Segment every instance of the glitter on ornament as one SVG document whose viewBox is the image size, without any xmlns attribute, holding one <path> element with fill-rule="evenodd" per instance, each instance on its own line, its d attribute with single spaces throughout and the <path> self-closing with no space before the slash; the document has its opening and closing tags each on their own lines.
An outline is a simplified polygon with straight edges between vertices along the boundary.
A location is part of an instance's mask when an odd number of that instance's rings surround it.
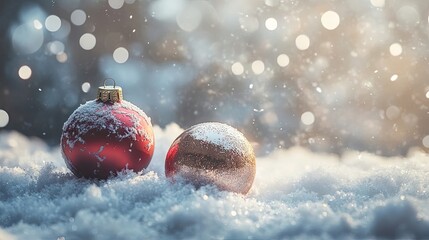
<svg viewBox="0 0 429 240">
<path fill-rule="evenodd" d="M 172 177 L 176 176 L 190 182 L 198 187 L 202 185 L 212 184 L 223 190 L 246 194 L 252 186 L 256 171 L 256 162 L 253 148 L 244 135 L 234 128 L 225 124 L 219 123 L 211 122 L 196 125 L 186 130 L 174 141 L 169 150 L 166 157 L 165 167 L 166 177 Z"/>
<path fill-rule="evenodd" d="M 142 110 L 130 103 L 122 99 L 122 88 L 114 86 L 101 86 L 98 91 L 98 99 L 89 101 L 74 111 L 64 125 L 61 140 L 62 153 L 68 168 L 78 177 L 105 179 L 112 175 L 116 175 L 120 171 L 128 169 L 138 172 L 146 168 L 150 163 L 154 150 L 154 137 L 152 127 L 150 120 Z"/>
</svg>

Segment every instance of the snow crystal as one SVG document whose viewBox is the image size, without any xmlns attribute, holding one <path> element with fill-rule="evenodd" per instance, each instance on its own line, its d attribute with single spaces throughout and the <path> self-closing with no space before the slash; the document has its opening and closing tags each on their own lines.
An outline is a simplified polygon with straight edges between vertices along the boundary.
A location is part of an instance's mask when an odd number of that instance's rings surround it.
<svg viewBox="0 0 429 240">
<path fill-rule="evenodd" d="M 76 109 L 64 124 L 63 129 L 63 138 L 67 140 L 68 147 L 73 148 L 76 142 L 83 142 L 82 136 L 92 129 L 103 129 L 107 128 L 110 133 L 119 134 L 118 130 L 119 126 L 123 126 L 123 125 L 112 112 L 128 116 L 134 126 L 128 127 L 124 126 L 125 131 L 124 136 L 118 136 L 124 138 L 130 136 L 135 140 L 137 134 L 143 136 L 147 139 L 151 140 L 140 126 L 140 119 L 133 114 L 131 114 L 122 110 L 123 109 L 131 110 L 139 114 L 139 116 L 144 118 L 148 125 L 151 125 L 149 117 L 140 109 L 134 105 L 124 100 L 120 103 L 108 104 L 103 103 L 96 100 L 89 101 L 77 109 Z M 65 131 L 68 129 L 73 131 Z"/>
<path fill-rule="evenodd" d="M 189 129 L 189 134 L 195 138 L 196 140 L 200 140 L 206 142 L 219 146 L 226 150 L 236 150 L 240 152 L 249 148 L 247 145 L 248 141 L 241 132 L 230 126 L 222 123 L 211 122 L 207 123 L 198 124 Z"/>
<path fill-rule="evenodd" d="M 105 181 L 88 180 L 76 178 L 67 170 L 61 157 L 59 147 L 51 149 L 38 139 L 31 139 L 15 132 L 0 132 L 0 239 L 220 239 L 285 239 L 294 238 L 307 239 L 311 238 L 338 239 L 408 238 L 429 238 L 429 211 L 427 207 L 429 200 L 429 156 L 420 152 L 412 152 L 405 158 L 386 158 L 362 152 L 349 152 L 342 156 L 319 154 L 297 147 L 286 150 L 278 150 L 258 159 L 257 172 L 253 187 L 247 196 L 221 191 L 211 186 L 196 188 L 179 181 L 172 183 L 164 177 L 164 163 L 165 155 L 171 143 L 183 130 L 173 123 L 163 130 L 155 125 L 154 130 L 158 143 L 153 159 L 147 171 L 143 173 L 129 172 Z"/>
</svg>

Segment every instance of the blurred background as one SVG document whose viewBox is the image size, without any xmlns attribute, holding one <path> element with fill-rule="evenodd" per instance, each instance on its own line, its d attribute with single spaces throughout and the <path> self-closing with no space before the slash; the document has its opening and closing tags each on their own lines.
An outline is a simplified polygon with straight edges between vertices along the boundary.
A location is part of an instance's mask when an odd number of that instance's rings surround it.
<svg viewBox="0 0 429 240">
<path fill-rule="evenodd" d="M 124 98 L 144 110 L 152 119 L 152 124 L 163 127 L 174 122 L 185 128 L 204 121 L 221 121 L 237 127 L 255 144 L 258 154 L 262 155 L 279 148 L 301 145 L 316 151 L 339 153 L 352 149 L 389 156 L 406 154 L 411 148 L 429 149 L 429 1 L 364 0 L 296 1 L 274 0 L 199 1 L 179 0 L 48 0 L 17 1 L 7 0 L 0 3 L 0 106 L 0 131 L 15 130 L 27 135 L 42 138 L 53 146 L 58 145 L 62 126 L 69 116 L 79 105 L 95 98 L 97 89 L 105 78 L 113 78 L 124 89 Z"/>
</svg>

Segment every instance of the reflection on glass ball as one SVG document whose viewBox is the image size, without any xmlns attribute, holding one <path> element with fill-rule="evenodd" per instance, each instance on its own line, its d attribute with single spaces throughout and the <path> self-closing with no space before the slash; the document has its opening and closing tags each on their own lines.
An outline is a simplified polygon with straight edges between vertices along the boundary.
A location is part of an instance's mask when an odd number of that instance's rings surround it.
<svg viewBox="0 0 429 240">
<path fill-rule="evenodd" d="M 241 132 L 225 124 L 211 122 L 196 125 L 184 131 L 172 144 L 167 154 L 165 168 L 167 177 L 181 178 L 197 186 L 212 184 L 223 190 L 245 194 L 250 190 L 255 176 L 256 168 L 256 162 L 254 152 L 251 145 Z"/>
</svg>

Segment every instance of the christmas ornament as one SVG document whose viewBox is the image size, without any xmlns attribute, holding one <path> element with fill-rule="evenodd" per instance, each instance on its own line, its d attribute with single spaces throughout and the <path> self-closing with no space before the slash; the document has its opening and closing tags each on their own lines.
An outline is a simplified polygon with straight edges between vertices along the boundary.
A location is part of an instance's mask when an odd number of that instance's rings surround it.
<svg viewBox="0 0 429 240">
<path fill-rule="evenodd" d="M 74 111 L 64 125 L 61 140 L 62 153 L 68 168 L 78 177 L 105 179 L 125 169 L 129 169 L 136 172 L 140 171 L 148 166 L 152 157 L 154 150 L 154 137 L 152 127 L 150 120 L 142 110 L 127 101 L 123 100 L 122 89 L 116 86 L 115 81 L 113 86 L 103 86 L 98 88 L 98 96 L 96 100 L 89 101 L 82 105 Z"/>
<path fill-rule="evenodd" d="M 211 122 L 196 125 L 184 131 L 172 144 L 166 156 L 165 168 L 166 176 L 175 178 L 178 177 L 190 182 L 197 186 L 208 184 L 212 184 L 223 190 L 245 194 L 250 190 L 255 176 L 256 168 L 256 164 L 254 152 L 251 145 L 241 132 L 230 126 L 220 123 Z"/>
</svg>

